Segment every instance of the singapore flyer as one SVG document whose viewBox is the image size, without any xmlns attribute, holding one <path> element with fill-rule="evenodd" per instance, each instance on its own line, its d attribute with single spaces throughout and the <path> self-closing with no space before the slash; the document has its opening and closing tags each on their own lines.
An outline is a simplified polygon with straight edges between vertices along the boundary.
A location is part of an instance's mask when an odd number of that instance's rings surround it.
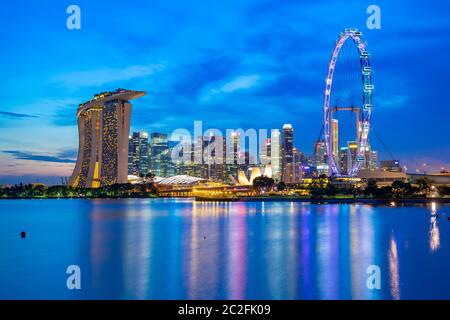
<svg viewBox="0 0 450 320">
<path fill-rule="evenodd" d="M 357 29 L 345 29 L 340 35 L 332 52 L 331 58 L 328 65 L 328 70 L 324 95 L 324 135 L 325 147 L 327 152 L 330 175 L 339 177 L 346 176 L 353 177 L 357 175 L 364 160 L 364 153 L 368 144 L 368 138 L 372 108 L 372 95 L 374 87 L 372 83 L 372 70 L 369 59 L 369 54 L 366 49 L 366 45 L 362 38 L 362 33 Z M 359 55 L 359 69 L 361 82 L 359 86 L 362 97 L 362 109 L 358 106 L 333 106 L 331 102 L 333 94 L 336 67 L 338 63 L 343 46 L 348 42 L 352 42 L 356 48 Z M 353 160 L 349 166 L 345 169 L 339 162 L 339 152 L 337 144 L 337 129 L 332 125 L 334 113 L 343 110 L 349 110 L 356 113 L 356 153 Z M 333 140 L 333 135 L 336 136 Z"/>
</svg>

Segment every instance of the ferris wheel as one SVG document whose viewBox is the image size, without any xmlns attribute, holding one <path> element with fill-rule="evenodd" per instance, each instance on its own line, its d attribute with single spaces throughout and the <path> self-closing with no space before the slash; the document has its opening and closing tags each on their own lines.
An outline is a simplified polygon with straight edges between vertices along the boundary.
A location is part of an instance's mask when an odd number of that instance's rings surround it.
<svg viewBox="0 0 450 320">
<path fill-rule="evenodd" d="M 330 175 L 340 177 L 353 177 L 357 175 L 364 160 L 364 155 L 365 151 L 368 146 L 368 137 L 370 126 L 372 107 L 372 96 L 374 87 L 372 83 L 372 70 L 369 59 L 369 54 L 366 49 L 366 45 L 362 38 L 362 33 L 357 29 L 345 29 L 339 36 L 332 53 L 328 66 L 328 70 L 324 94 L 324 116 L 323 120 L 324 124 L 324 139 L 328 160 Z M 363 94 L 359 106 L 334 106 L 331 104 L 334 87 L 335 71 L 342 48 L 348 40 L 354 47 L 355 45 L 359 55 L 357 63 L 358 81 L 358 94 Z M 337 131 L 333 124 L 333 114 L 338 111 L 347 110 L 356 113 L 356 145 L 354 158 L 349 167 L 345 171 L 340 168 L 339 161 L 339 154 L 335 139 L 333 139 L 333 130 Z"/>
</svg>

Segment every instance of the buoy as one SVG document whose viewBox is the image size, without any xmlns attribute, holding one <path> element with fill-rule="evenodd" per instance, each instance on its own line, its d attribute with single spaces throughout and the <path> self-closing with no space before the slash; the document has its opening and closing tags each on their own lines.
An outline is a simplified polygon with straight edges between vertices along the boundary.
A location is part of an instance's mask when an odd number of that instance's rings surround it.
<svg viewBox="0 0 450 320">
<path fill-rule="evenodd" d="M 21 238 L 25 238 L 26 237 L 26 233 L 27 232 L 23 231 L 21 233 Z"/>
</svg>

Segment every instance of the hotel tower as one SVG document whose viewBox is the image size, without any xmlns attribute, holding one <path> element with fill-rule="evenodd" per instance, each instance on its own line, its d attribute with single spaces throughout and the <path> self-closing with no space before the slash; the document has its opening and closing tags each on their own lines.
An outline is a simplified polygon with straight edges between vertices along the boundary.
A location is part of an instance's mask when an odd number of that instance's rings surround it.
<svg viewBox="0 0 450 320">
<path fill-rule="evenodd" d="M 79 105 L 77 112 L 79 135 L 79 147 L 77 161 L 73 172 L 69 182 L 70 186 L 75 187 L 97 188 L 103 186 L 119 183 L 127 183 L 128 151 L 131 108 L 130 100 L 144 96 L 146 92 L 118 89 L 112 92 L 106 92 L 95 95 L 93 99 L 85 103 Z"/>
</svg>

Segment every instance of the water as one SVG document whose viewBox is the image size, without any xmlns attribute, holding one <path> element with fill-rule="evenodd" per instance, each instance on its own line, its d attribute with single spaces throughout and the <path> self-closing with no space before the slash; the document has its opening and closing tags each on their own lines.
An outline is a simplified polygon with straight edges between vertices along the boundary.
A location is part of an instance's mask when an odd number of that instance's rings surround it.
<svg viewBox="0 0 450 320">
<path fill-rule="evenodd" d="M 0 200 L 0 299 L 104 299 L 351 299 L 450 299 L 450 220 L 450 206 L 441 204 L 418 206 L 323 205 L 293 202 L 203 203 L 187 199 L 131 199 L 117 200 L 106 199 L 102 200 Z M 68 290 L 66 286 L 66 267 L 77 264 L 81 269 L 81 290 Z M 367 268 L 371 265 L 379 265 L 381 289 L 370 290 L 367 286 Z M 19 237 L 22 230 L 27 232 L 26 240 Z"/>
</svg>

